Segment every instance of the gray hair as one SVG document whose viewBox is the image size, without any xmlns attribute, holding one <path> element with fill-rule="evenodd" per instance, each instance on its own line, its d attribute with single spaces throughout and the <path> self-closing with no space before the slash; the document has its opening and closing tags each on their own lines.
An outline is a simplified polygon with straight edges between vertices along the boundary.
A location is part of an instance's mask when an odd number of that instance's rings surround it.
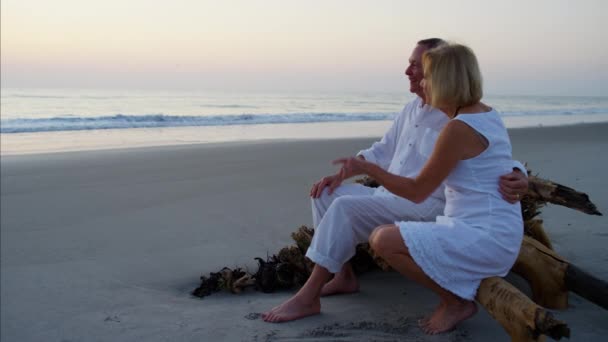
<svg viewBox="0 0 608 342">
<path fill-rule="evenodd" d="M 442 39 L 438 38 L 427 38 L 429 39 L 424 39 L 417 42 L 417 45 L 421 45 L 425 47 L 427 49 L 432 49 L 447 44 L 447 42 Z"/>
</svg>

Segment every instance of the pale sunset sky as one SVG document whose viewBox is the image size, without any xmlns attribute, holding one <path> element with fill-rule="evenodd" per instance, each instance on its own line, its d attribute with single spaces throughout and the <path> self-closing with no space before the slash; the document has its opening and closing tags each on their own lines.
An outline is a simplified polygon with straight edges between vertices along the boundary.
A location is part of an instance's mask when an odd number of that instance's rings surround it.
<svg viewBox="0 0 608 342">
<path fill-rule="evenodd" d="M 199 89 L 254 91 L 407 91 L 407 81 L 403 74 L 410 52 L 420 38 L 439 37 L 468 45 L 476 52 L 484 75 L 486 93 L 500 95 L 608 95 L 608 0 L 566 0 L 364 1 L 270 0 L 266 1 L 142 0 L 1 0 L 1 83 L 3 88 Z"/>
</svg>

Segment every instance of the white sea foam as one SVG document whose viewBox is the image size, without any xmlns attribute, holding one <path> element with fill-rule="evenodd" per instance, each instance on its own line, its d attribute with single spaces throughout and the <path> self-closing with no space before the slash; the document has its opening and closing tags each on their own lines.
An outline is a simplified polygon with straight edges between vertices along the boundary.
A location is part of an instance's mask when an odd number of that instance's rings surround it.
<svg viewBox="0 0 608 342">
<path fill-rule="evenodd" d="M 177 116 L 157 114 L 151 115 L 126 115 L 120 114 L 111 116 L 93 117 L 60 117 L 36 119 L 13 119 L 1 120 L 0 133 L 15 133 L 61 131 L 105 129 L 150 128 L 178 127 L 246 125 L 267 124 L 293 123 L 343 122 L 362 121 L 375 121 L 390 120 L 394 117 L 394 113 L 361 113 L 357 114 L 341 113 L 290 113 L 286 114 L 253 114 L 206 116 Z"/>
</svg>

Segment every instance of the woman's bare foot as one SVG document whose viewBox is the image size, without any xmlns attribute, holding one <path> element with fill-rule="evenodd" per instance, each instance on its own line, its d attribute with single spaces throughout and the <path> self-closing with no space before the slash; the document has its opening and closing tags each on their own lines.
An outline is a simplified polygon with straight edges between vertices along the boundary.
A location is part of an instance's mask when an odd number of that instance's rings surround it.
<svg viewBox="0 0 608 342">
<path fill-rule="evenodd" d="M 440 305 L 428 320 L 424 322 L 421 322 L 421 327 L 424 332 L 428 334 L 437 334 L 453 330 L 457 324 L 471 317 L 477 313 L 477 307 L 475 303 L 471 301 L 463 301 L 456 304 L 450 304 Z"/>
<path fill-rule="evenodd" d="M 262 314 L 263 320 L 267 322 L 276 323 L 295 320 L 320 313 L 320 299 L 318 298 L 312 300 L 312 302 L 304 300 L 301 296 L 296 295 L 278 306 L 272 309 L 268 312 Z"/>
<path fill-rule="evenodd" d="M 443 301 L 440 301 L 440 302 L 433 312 L 430 314 L 426 315 L 422 318 L 418 320 L 418 324 L 420 328 L 424 330 L 424 329 L 428 324 L 430 320 L 436 312 L 440 311 L 445 304 Z"/>
<path fill-rule="evenodd" d="M 354 273 L 346 272 L 340 272 L 330 281 L 324 285 L 321 291 L 321 296 L 327 296 L 339 294 L 346 294 L 355 293 L 359 291 L 359 283 L 357 278 Z"/>
</svg>

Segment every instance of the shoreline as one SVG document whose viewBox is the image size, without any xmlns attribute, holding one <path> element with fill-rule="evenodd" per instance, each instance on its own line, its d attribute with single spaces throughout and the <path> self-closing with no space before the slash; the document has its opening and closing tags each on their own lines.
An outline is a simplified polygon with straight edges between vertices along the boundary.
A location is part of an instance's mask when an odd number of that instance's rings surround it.
<svg viewBox="0 0 608 342">
<path fill-rule="evenodd" d="M 0 157 L 34 154 L 143 148 L 205 144 L 233 144 L 263 142 L 325 140 L 367 138 L 380 138 L 393 121 L 363 121 L 361 122 L 336 122 L 285 124 L 239 125 L 227 126 L 148 128 L 94 130 L 24 133 L 0 133 Z M 594 114 L 587 117 L 575 116 L 545 116 L 532 118 L 522 117 L 503 117 L 508 130 L 587 125 L 608 125 L 608 114 Z"/>
</svg>

